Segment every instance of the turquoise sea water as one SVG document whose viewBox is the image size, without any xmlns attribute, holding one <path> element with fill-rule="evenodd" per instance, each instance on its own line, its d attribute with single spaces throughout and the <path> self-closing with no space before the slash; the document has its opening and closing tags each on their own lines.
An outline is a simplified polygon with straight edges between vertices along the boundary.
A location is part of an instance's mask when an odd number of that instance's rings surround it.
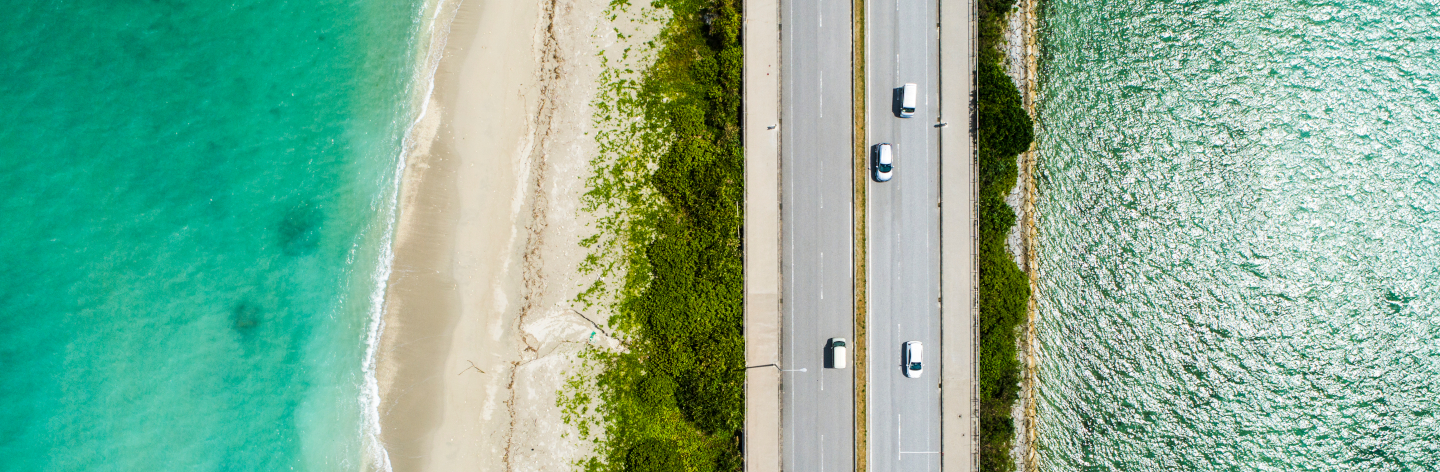
<svg viewBox="0 0 1440 472">
<path fill-rule="evenodd" d="M 1050 0 L 1044 27 L 1040 201 L 1042 389 L 1039 408 L 1042 471 L 1440 471 L 1440 183 L 1440 4 L 1420 1 L 1138 1 Z"/>
<path fill-rule="evenodd" d="M 0 470 L 341 470 L 357 468 L 364 459 L 363 367 L 378 272 L 383 270 L 401 140 L 412 116 L 417 36 L 422 27 L 417 1 L 316 1 L 309 2 L 99 1 L 9 2 L 0 16 L 0 290 Z"/>
</svg>

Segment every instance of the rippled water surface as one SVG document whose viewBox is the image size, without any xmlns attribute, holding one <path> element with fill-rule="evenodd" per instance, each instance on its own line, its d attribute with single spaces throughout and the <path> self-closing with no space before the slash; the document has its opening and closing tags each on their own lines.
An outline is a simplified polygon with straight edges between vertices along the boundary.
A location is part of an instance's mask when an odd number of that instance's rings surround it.
<svg viewBox="0 0 1440 472">
<path fill-rule="evenodd" d="M 1041 114 L 1041 341 L 1044 346 L 1039 445 L 1043 470 L 1362 470 L 1440 470 L 1440 151 L 1440 5 L 1418 2 L 1171 2 L 1056 0 L 1047 3 Z"/>
<path fill-rule="evenodd" d="M 289 3 L 257 0 L 0 2 L 0 192 L 0 471 L 357 471 L 365 457 L 366 381 L 363 369 L 387 243 L 401 133 L 409 120 L 419 1 L 321 0 Z"/>
</svg>

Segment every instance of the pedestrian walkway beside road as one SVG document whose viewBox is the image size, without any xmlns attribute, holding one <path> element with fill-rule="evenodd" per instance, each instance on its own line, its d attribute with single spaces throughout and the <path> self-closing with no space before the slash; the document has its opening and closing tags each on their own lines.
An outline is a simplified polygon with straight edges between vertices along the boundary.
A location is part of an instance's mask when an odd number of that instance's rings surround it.
<svg viewBox="0 0 1440 472">
<path fill-rule="evenodd" d="M 978 466 L 977 443 L 978 422 L 975 415 L 978 407 L 976 353 L 977 325 L 975 292 L 976 282 L 975 261 L 977 228 L 974 212 L 976 195 L 971 101 L 975 66 L 975 13 L 973 0 L 940 0 L 941 121 L 948 123 L 940 130 L 941 164 L 941 275 L 942 387 L 941 392 L 942 431 L 942 470 L 946 472 L 971 472 Z"/>
<path fill-rule="evenodd" d="M 746 364 L 745 413 L 743 452 L 746 472 L 779 472 L 781 447 L 780 404 L 780 256 L 779 131 L 779 50 L 778 5 L 777 0 L 744 0 L 742 28 L 744 55 L 744 97 L 745 209 L 743 244 L 744 284 L 744 325 Z"/>
</svg>

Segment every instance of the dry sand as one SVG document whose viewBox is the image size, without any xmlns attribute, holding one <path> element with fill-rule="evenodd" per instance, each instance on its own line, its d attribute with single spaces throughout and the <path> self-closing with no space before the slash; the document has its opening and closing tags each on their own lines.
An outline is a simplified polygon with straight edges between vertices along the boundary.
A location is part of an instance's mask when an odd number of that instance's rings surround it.
<svg viewBox="0 0 1440 472">
<path fill-rule="evenodd" d="M 584 282 L 577 269 L 585 254 L 578 241 L 592 232 L 579 204 L 595 149 L 591 107 L 601 66 L 596 52 L 618 47 L 604 12 L 607 0 L 472 0 L 441 7 L 450 28 L 427 116 L 417 129 L 403 180 L 392 276 L 388 288 L 382 340 L 376 356 L 381 436 L 393 470 L 568 471 L 592 450 L 563 419 L 555 400 L 566 379 L 582 367 L 576 356 L 587 344 L 616 345 L 597 328 L 605 323 L 603 314 L 581 314 L 570 302 Z"/>
</svg>

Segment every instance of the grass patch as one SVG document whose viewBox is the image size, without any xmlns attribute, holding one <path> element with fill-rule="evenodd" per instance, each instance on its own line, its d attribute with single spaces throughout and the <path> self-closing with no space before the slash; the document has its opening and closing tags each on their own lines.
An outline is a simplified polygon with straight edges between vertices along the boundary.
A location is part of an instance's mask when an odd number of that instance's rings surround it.
<svg viewBox="0 0 1440 472">
<path fill-rule="evenodd" d="M 633 9 L 658 12 L 650 18 L 664 24 L 657 39 L 622 55 L 650 54 L 654 62 L 642 71 L 607 65 L 595 111 L 601 154 L 591 162 L 595 170 L 585 199 L 586 209 L 597 216 L 599 232 L 584 242 L 591 253 L 584 268 L 600 277 L 577 300 L 587 306 L 603 305 L 611 311 L 609 326 L 626 345 L 622 351 L 592 349 L 585 354 L 589 366 L 598 368 L 598 377 L 574 376 L 560 400 L 570 422 L 579 422 L 581 433 L 596 442 L 597 455 L 579 465 L 587 471 L 734 471 L 740 468 L 739 434 L 743 422 L 744 346 L 742 334 L 742 268 L 739 231 L 742 220 L 743 168 L 740 127 L 742 56 L 738 35 L 741 17 L 737 0 L 658 0 L 640 8 L 619 0 L 611 4 L 612 19 Z"/>
<path fill-rule="evenodd" d="M 1005 239 L 1016 220 L 1015 212 L 1002 200 L 1016 185 L 1018 173 L 1016 156 L 1028 149 L 1033 139 L 1032 121 L 1024 110 L 1018 90 L 1002 68 L 1002 56 L 999 47 L 1005 15 L 1012 10 L 1015 0 L 981 0 L 979 4 L 979 56 L 977 75 L 978 166 L 979 196 L 977 212 L 979 220 L 978 254 L 980 345 L 979 359 L 980 415 L 980 470 L 990 472 L 1013 471 L 1014 463 L 1009 454 L 1015 431 L 1010 407 L 1018 400 L 1020 367 L 1016 346 L 1017 328 L 1025 319 L 1029 293 L 1028 278 L 1016 265 L 1005 248 Z"/>
</svg>

